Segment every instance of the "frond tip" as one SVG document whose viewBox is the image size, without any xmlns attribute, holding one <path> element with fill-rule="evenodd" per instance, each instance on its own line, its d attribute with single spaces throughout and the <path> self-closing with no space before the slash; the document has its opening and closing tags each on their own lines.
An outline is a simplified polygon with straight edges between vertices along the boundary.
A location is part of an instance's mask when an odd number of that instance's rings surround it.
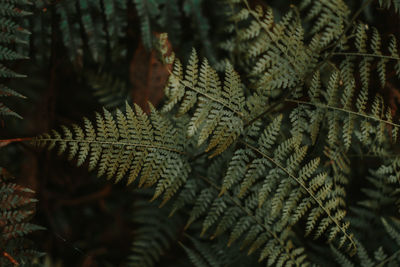
<svg viewBox="0 0 400 267">
<path fill-rule="evenodd" d="M 69 128 L 64 126 L 62 134 L 57 131 L 53 130 L 51 134 L 44 134 L 34 138 L 34 143 L 40 147 L 46 146 L 51 149 L 57 146 L 60 154 L 68 150 L 69 159 L 77 158 L 77 166 L 82 165 L 87 159 L 89 171 L 97 167 L 99 176 L 106 174 L 110 180 L 113 176 L 118 183 L 124 176 L 128 176 L 127 184 L 131 183 L 140 175 L 139 187 L 144 186 L 148 187 L 157 183 L 154 199 L 165 192 L 164 201 L 172 197 L 182 184 L 186 181 L 190 168 L 184 156 L 185 138 L 182 138 L 182 131 L 173 126 L 171 122 L 156 112 L 154 107 L 150 104 L 151 113 L 148 117 L 137 104 L 135 107 L 135 113 L 127 103 L 125 115 L 117 108 L 115 120 L 110 112 L 104 109 L 104 115 L 96 114 L 96 128 L 89 119 L 84 118 L 84 129 L 76 125 Z"/>
<path fill-rule="evenodd" d="M 188 131 L 188 136 L 195 136 L 198 132 L 198 144 L 201 145 L 211 136 L 206 152 L 215 149 L 210 157 L 216 156 L 228 148 L 237 138 L 242 133 L 244 122 L 246 117 L 244 109 L 245 98 L 239 75 L 234 70 L 232 66 L 228 64 L 226 70 L 225 80 L 222 87 L 217 73 L 209 64 L 207 60 L 203 60 L 199 71 L 197 53 L 193 49 L 185 74 L 185 78 L 183 78 L 182 66 L 179 60 L 175 61 L 173 70 L 166 88 L 166 94 L 169 98 L 163 109 L 164 112 L 168 112 L 179 102 L 181 101 L 178 114 L 181 115 L 186 113 L 196 105 L 194 109 L 194 114 L 189 124 Z"/>
</svg>

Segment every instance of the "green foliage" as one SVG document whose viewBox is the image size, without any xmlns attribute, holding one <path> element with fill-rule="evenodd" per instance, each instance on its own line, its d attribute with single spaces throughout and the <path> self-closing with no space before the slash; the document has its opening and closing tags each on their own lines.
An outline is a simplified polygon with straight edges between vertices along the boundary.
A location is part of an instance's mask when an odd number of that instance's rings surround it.
<svg viewBox="0 0 400 267">
<path fill-rule="evenodd" d="M 3 61 L 12 61 L 22 59 L 26 59 L 26 57 L 15 50 L 15 45 L 26 45 L 26 39 L 30 32 L 20 26 L 19 23 L 20 18 L 32 14 L 19 8 L 19 7 L 31 3 L 28 1 L 18 1 L 2 0 L 0 3 L 0 73 L 0 79 L 11 78 L 17 78 L 26 77 L 25 75 L 19 74 L 13 71 L 5 65 L 3 65 Z M 24 96 L 1 83 L 0 84 L 0 97 L 8 97 L 12 96 L 16 97 L 25 98 Z M 0 102 L 0 116 L 13 116 L 18 118 L 22 118 L 19 114 L 13 111 L 2 102 Z"/>
<path fill-rule="evenodd" d="M 185 251 L 192 264 L 197 267 L 220 266 L 253 266 L 257 264 L 256 258 L 252 257 L 240 257 L 240 246 L 231 246 L 228 248 L 226 248 L 226 240 L 221 239 L 217 242 L 208 242 L 205 240 L 198 240 L 194 238 L 188 237 L 193 244 L 193 248 L 180 242 L 180 244 Z"/>
<path fill-rule="evenodd" d="M 128 92 L 126 83 L 121 80 L 110 73 L 105 72 L 100 70 L 97 72 L 88 72 L 86 76 L 89 84 L 93 89 L 93 94 L 104 107 L 111 109 L 119 108 L 125 106 L 125 101 L 129 100 Z"/>
<path fill-rule="evenodd" d="M 0 264 L 3 266 L 14 266 L 12 259 L 18 263 L 24 265 L 30 263 L 33 258 L 41 255 L 41 253 L 35 251 L 24 237 L 31 232 L 44 229 L 43 227 L 30 223 L 29 220 L 35 212 L 34 204 L 38 200 L 31 198 L 33 191 L 29 189 L 11 182 L 11 177 L 4 169 L 0 167 L 0 224 L 1 234 L 0 241 L 2 253 L 2 257 L 0 257 Z M 9 257 L 4 257 L 4 253 L 8 253 Z"/>
<path fill-rule="evenodd" d="M 197 53 L 193 50 L 189 62 L 184 79 L 181 63 L 177 59 L 174 65 L 174 69 L 166 88 L 166 93 L 168 100 L 162 111 L 165 112 L 169 111 L 180 101 L 180 105 L 178 115 L 182 115 L 186 113 L 196 105 L 193 115 L 188 126 L 188 136 L 191 137 L 198 134 L 198 145 L 203 144 L 212 133 L 211 139 L 206 151 L 216 148 L 211 157 L 220 154 L 233 143 L 243 130 L 243 124 L 246 117 L 244 109 L 244 97 L 239 75 L 233 69 L 229 64 L 226 70 L 224 85 L 222 86 L 216 71 L 211 68 L 207 60 L 204 60 L 199 71 Z"/>
<path fill-rule="evenodd" d="M 138 199 L 134 205 L 133 221 L 136 225 L 136 229 L 134 233 L 134 240 L 132 244 L 132 253 L 129 258 L 130 266 L 138 266 L 142 267 L 149 266 L 156 266 L 158 262 L 160 262 L 161 257 L 168 253 L 168 251 L 175 243 L 178 238 L 179 232 L 180 220 L 176 217 L 172 218 L 168 218 L 168 209 L 159 209 L 158 206 L 161 202 L 157 201 L 150 203 L 146 200 L 142 199 Z M 136 195 L 140 196 L 149 197 L 142 193 Z"/>
<path fill-rule="evenodd" d="M 182 1 L 174 0 L 134 0 L 136 9 L 140 18 L 141 26 L 141 34 L 143 43 L 146 49 L 151 49 L 154 45 L 155 42 L 153 33 L 159 29 L 168 33 L 173 44 L 177 44 L 182 37 L 183 31 L 183 27 L 182 23 L 185 19 L 190 21 L 192 30 L 191 35 L 194 31 L 198 37 L 198 42 L 201 43 L 209 60 L 213 63 L 215 63 L 215 57 L 210 38 L 210 25 L 209 18 L 203 15 L 207 10 L 207 3 L 203 0 L 186 0 Z"/>
<path fill-rule="evenodd" d="M 231 257 L 224 257 L 225 250 L 217 241 L 210 246 L 198 237 L 222 240 L 228 244 L 227 256 L 245 249 L 259 261 L 268 266 L 332 266 L 335 259 L 341 266 L 366 266 L 395 264 L 399 254 L 398 202 L 400 163 L 398 152 L 398 132 L 400 125 L 396 121 L 396 104 L 387 100 L 389 94 L 398 95 L 400 67 L 398 36 L 382 36 L 377 29 L 357 21 L 358 17 L 372 1 L 366 1 L 355 11 L 343 1 L 302 1 L 282 11 L 267 5 L 251 5 L 250 1 L 224 0 L 227 7 L 223 20 L 227 38 L 217 44 L 224 51 L 216 61 L 213 57 L 217 48 L 210 49 L 210 26 L 202 10 L 203 1 L 134 0 L 141 23 L 142 41 L 148 50 L 155 43 L 152 33 L 161 29 L 171 33 L 172 39 L 178 39 L 183 32 L 183 25 L 177 22 L 183 13 L 197 23 L 197 34 L 210 61 L 203 59 L 200 64 L 197 52 L 193 49 L 187 63 L 175 58 L 165 90 L 166 100 L 159 112 L 151 104 L 149 116 L 136 104 L 134 110 L 127 104 L 125 113 L 117 109 L 114 114 L 104 108 L 104 115 L 96 114 L 96 125 L 85 117 L 83 128 L 76 125 L 38 136 L 33 142 L 40 147 L 58 148 L 59 154 L 67 151 L 69 160 L 75 159 L 78 166 L 86 164 L 89 170 L 97 169 L 99 175 L 118 182 L 126 178 L 129 185 L 138 179 L 138 187 L 155 187 L 152 201 L 163 195 L 160 206 L 173 199 L 170 215 L 185 216 L 187 223 L 181 230 L 195 233 L 188 243 L 176 235 L 176 230 L 164 216 L 165 210 L 159 213 L 149 204 L 137 201 L 135 222 L 140 224 L 133 245 L 131 261 L 134 266 L 153 266 L 160 262 L 173 240 L 178 240 L 194 266 L 222 266 L 231 264 Z M 69 48 L 72 60 L 78 62 L 85 53 L 80 35 L 84 34 L 89 53 L 94 61 L 102 61 L 106 49 L 115 50 L 126 21 L 121 13 L 127 8 L 122 1 L 101 1 L 79 0 L 57 3 L 56 10 L 61 19 L 60 27 L 64 45 Z M 106 105 L 114 107 L 125 97 L 117 88 L 122 86 L 108 75 L 84 75 Z M 399 9 L 394 1 L 379 1 L 381 7 Z M 1 50 L 3 59 L 17 57 L 9 50 Z M 170 57 L 163 62 L 173 63 Z M 224 75 L 216 71 L 223 69 Z"/>
<path fill-rule="evenodd" d="M 71 61 L 77 64 L 81 64 L 84 49 L 84 44 L 88 46 L 91 57 L 96 62 L 105 60 L 105 56 L 108 48 L 113 49 L 119 45 L 119 39 L 123 37 L 127 21 L 125 14 L 126 10 L 126 1 L 120 0 L 106 0 L 102 1 L 88 0 L 76 0 L 72 1 L 62 1 L 56 4 L 56 11 L 61 19 L 59 26 L 61 31 L 64 45 L 68 50 Z M 84 40 L 81 36 L 81 31 L 84 31 Z"/>
<path fill-rule="evenodd" d="M 379 5 L 384 8 L 386 9 L 390 9 L 393 8 L 395 12 L 400 14 L 400 2 L 396 0 L 379 0 Z"/>
<path fill-rule="evenodd" d="M 96 114 L 96 129 L 88 119 L 84 119 L 84 130 L 76 125 L 72 126 L 73 131 L 63 126 L 63 136 L 55 130 L 50 134 L 45 134 L 37 137 L 35 143 L 40 146 L 48 145 L 50 149 L 58 145 L 60 154 L 69 149 L 68 157 L 71 161 L 77 155 L 77 166 L 82 165 L 87 158 L 89 162 L 88 169 L 93 170 L 96 166 L 98 169 L 98 176 L 106 175 L 110 180 L 114 175 L 117 183 L 128 173 L 128 184 L 132 183 L 140 173 L 139 187 L 143 186 L 148 187 L 156 184 L 156 189 L 153 199 L 164 193 L 164 202 L 170 199 L 179 188 L 186 181 L 190 168 L 185 157 L 185 139 L 182 135 L 182 129 L 174 128 L 171 121 L 161 115 L 150 105 L 152 112 L 148 117 L 139 106 L 135 105 L 135 112 L 126 104 L 126 113 L 117 110 L 115 120 L 110 112 L 104 109 L 104 115 Z"/>
</svg>

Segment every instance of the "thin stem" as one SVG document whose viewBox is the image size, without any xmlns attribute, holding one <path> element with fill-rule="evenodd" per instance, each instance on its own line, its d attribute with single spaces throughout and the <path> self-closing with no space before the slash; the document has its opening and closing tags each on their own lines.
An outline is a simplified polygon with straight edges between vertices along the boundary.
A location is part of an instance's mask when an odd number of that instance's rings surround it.
<svg viewBox="0 0 400 267">
<path fill-rule="evenodd" d="M 288 97 L 292 91 L 288 90 L 279 98 L 281 99 L 273 103 L 269 106 L 261 113 L 251 120 L 244 125 L 244 128 L 248 127 L 256 121 L 264 116 L 275 108 L 280 104 L 284 102 L 287 96 Z"/>
<path fill-rule="evenodd" d="M 313 200 L 314 202 L 318 204 L 320 208 L 324 211 L 329 218 L 341 231 L 344 235 L 350 242 L 353 248 L 356 248 L 356 245 L 354 241 L 350 235 L 343 229 L 340 223 L 341 222 L 338 222 L 336 218 L 332 217 L 331 213 L 329 211 L 323 204 L 320 199 L 318 199 L 308 187 L 297 177 L 292 174 L 284 167 L 278 162 L 274 160 L 274 159 L 267 155 L 257 148 L 251 145 L 244 141 L 240 140 L 240 142 L 249 148 L 253 150 L 262 156 L 270 161 L 289 176 L 291 178 L 299 184 L 308 194 Z"/>
<path fill-rule="evenodd" d="M 224 196 L 226 196 L 239 208 L 246 214 L 250 217 L 260 226 L 267 232 L 284 248 L 286 252 L 290 257 L 293 262 L 296 263 L 296 266 L 300 266 L 297 262 L 293 255 L 291 255 L 291 252 L 282 240 L 282 239 L 278 237 L 276 233 L 272 231 L 267 227 L 253 214 L 247 209 L 241 205 L 240 201 L 233 197 L 227 192 L 226 193 L 225 191 Z M 214 184 L 211 180 L 206 177 L 202 176 L 199 176 L 201 179 L 210 185 L 220 193 L 221 189 L 218 185 Z"/>
<path fill-rule="evenodd" d="M 155 145 L 139 143 L 129 142 L 114 141 L 94 140 L 83 140 L 69 139 L 47 138 L 38 138 L 34 140 L 36 141 L 35 142 L 39 143 L 43 141 L 46 142 L 66 142 L 83 143 L 94 144 L 116 146 L 123 146 L 121 147 L 130 146 L 139 147 L 150 148 L 154 148 L 169 151 L 171 151 L 179 154 L 186 155 L 186 153 L 182 151 L 177 150 L 173 148 L 160 145 Z"/>
<path fill-rule="evenodd" d="M 350 110 L 345 109 L 337 107 L 335 107 L 320 103 L 314 103 L 300 100 L 290 99 L 285 99 L 286 102 L 290 102 L 300 104 L 309 105 L 322 108 L 334 110 L 339 111 L 350 114 L 373 120 L 390 125 L 394 126 L 395 127 L 400 127 L 400 124 L 397 124 L 386 120 L 380 119 L 381 118 L 370 116 L 372 115 L 363 114 Z"/>
<path fill-rule="evenodd" d="M 340 42 L 348 30 L 353 26 L 352 24 L 366 7 L 374 1 L 372 0 L 367 0 L 356 12 L 353 16 L 348 24 L 335 43 L 332 49 L 329 53 L 325 58 L 325 59 L 318 64 L 312 73 L 313 73 L 326 63 L 334 54 L 337 47 L 339 46 Z"/>
<path fill-rule="evenodd" d="M 378 58 L 389 59 L 393 60 L 400 61 L 400 58 L 398 57 L 382 55 L 372 54 L 367 53 L 349 52 L 336 52 L 332 54 L 335 55 L 352 56 L 370 57 L 374 57 Z"/>
</svg>

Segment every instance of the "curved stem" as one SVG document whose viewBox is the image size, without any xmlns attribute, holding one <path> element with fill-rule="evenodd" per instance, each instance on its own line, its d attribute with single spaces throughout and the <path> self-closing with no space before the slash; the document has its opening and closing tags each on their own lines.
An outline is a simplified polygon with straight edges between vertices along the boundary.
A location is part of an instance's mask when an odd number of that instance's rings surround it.
<svg viewBox="0 0 400 267">
<path fill-rule="evenodd" d="M 364 118 L 373 120 L 390 125 L 396 127 L 400 127 L 400 124 L 398 124 L 369 115 L 360 113 L 342 108 L 331 106 L 325 104 L 319 103 L 314 103 L 300 100 L 290 99 L 285 99 L 286 102 L 290 102 L 299 104 L 315 106 L 316 107 L 334 110 L 339 111 L 357 116 L 363 117 Z"/>
<path fill-rule="evenodd" d="M 251 145 L 244 141 L 239 141 L 249 148 L 253 150 L 263 157 L 269 160 L 270 161 L 289 176 L 291 178 L 302 187 L 313 200 L 324 212 L 328 217 L 344 235 L 350 242 L 353 248 L 356 248 L 356 244 L 352 238 L 341 225 L 339 221 L 331 215 L 329 211 L 323 204 L 320 199 L 318 199 L 308 187 L 297 177 L 292 174 L 284 167 L 278 162 L 274 160 L 274 159 L 267 155 L 257 148 Z"/>
</svg>

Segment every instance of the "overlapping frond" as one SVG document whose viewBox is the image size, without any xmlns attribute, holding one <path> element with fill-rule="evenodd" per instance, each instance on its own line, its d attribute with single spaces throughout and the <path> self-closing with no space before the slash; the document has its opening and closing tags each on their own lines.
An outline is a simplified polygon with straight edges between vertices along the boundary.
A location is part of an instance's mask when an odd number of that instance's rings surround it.
<svg viewBox="0 0 400 267">
<path fill-rule="evenodd" d="M 362 242 L 356 240 L 357 248 L 357 257 L 350 258 L 348 257 L 332 246 L 331 247 L 335 259 L 340 266 L 346 267 L 359 266 L 363 267 L 380 266 L 378 267 L 387 266 L 395 266 L 399 265 L 400 248 L 393 252 L 386 251 L 381 245 L 376 250 L 372 251 L 367 251 Z M 398 229 L 399 223 L 391 219 L 392 223 L 397 224 L 397 228 L 389 223 L 385 218 L 381 218 L 382 224 L 386 231 L 386 234 L 392 238 L 396 243 L 398 248 L 400 245 L 400 233 Z"/>
<path fill-rule="evenodd" d="M 173 107 L 179 103 L 179 110 L 178 114 L 181 115 L 193 110 L 193 114 L 188 127 L 188 137 L 197 136 L 198 144 L 201 145 L 211 136 L 206 152 L 214 149 L 211 157 L 221 153 L 233 143 L 242 132 L 244 123 L 246 119 L 244 92 L 239 75 L 233 70 L 232 66 L 228 64 L 225 72 L 225 79 L 222 86 L 217 72 L 211 68 L 207 60 L 203 60 L 199 71 L 197 53 L 193 50 L 184 76 L 180 61 L 176 59 L 174 64 L 174 68 L 167 85 L 166 89 L 166 93 L 168 100 L 163 109 L 164 112 L 170 111 Z"/>
<path fill-rule="evenodd" d="M 158 7 L 157 1 L 153 0 L 134 0 L 137 11 L 141 21 L 141 27 L 142 41 L 144 45 L 149 50 L 152 46 L 152 42 L 153 38 L 152 35 L 152 31 L 151 18 L 153 18 L 159 15 L 160 11 Z"/>
<path fill-rule="evenodd" d="M 54 130 L 50 133 L 39 136 L 33 141 L 39 146 L 47 146 L 51 149 L 57 146 L 60 154 L 68 149 L 69 160 L 76 157 L 78 166 L 83 164 L 87 159 L 89 170 L 98 168 L 98 176 L 106 175 L 110 179 L 114 176 L 117 183 L 125 176 L 129 177 L 127 183 L 131 183 L 140 175 L 139 187 L 156 185 L 155 198 L 164 193 L 164 201 L 169 200 L 186 180 L 190 169 L 185 154 L 185 138 L 182 134 L 182 129 L 175 128 L 169 120 L 163 117 L 150 105 L 152 113 L 148 117 L 139 106 L 135 105 L 135 113 L 127 104 L 125 115 L 118 109 L 115 120 L 110 112 L 104 109 L 104 115 L 96 114 L 96 128 L 88 119 L 84 119 L 84 129 L 76 125 L 69 128 L 64 126 L 62 133 Z"/>
<path fill-rule="evenodd" d="M 307 266 L 309 263 L 304 252 L 304 248 L 294 244 L 290 237 L 292 233 L 289 228 L 282 229 L 279 223 L 276 223 L 268 219 L 268 213 L 272 211 L 266 205 L 258 209 L 258 199 L 255 194 L 249 194 L 246 198 L 240 199 L 232 195 L 228 192 L 222 196 L 218 196 L 218 192 L 222 189 L 215 182 L 205 177 L 200 177 L 209 187 L 193 189 L 194 188 L 186 188 L 180 193 L 179 200 L 182 196 L 188 202 L 187 194 L 193 194 L 193 199 L 187 203 L 192 207 L 186 227 L 188 227 L 200 218 L 205 217 L 202 226 L 202 236 L 207 235 L 213 240 L 228 235 L 228 247 L 239 245 L 233 243 L 237 240 L 241 240 L 240 249 L 246 248 L 249 255 L 259 250 L 258 261 L 266 261 L 268 266 Z M 195 252 L 187 250 L 188 255 L 194 264 L 201 262 L 207 263 L 209 258 L 205 261 L 203 257 L 208 254 L 200 253 L 204 256 L 201 256 Z M 211 235 L 206 233 L 212 231 Z"/>
<path fill-rule="evenodd" d="M 256 266 L 257 264 L 256 258 L 251 256 L 243 257 L 240 256 L 240 246 L 232 246 L 226 247 L 226 240 L 223 238 L 214 241 L 199 240 L 192 237 L 189 237 L 190 242 L 187 244 L 180 243 L 187 255 L 193 266 L 200 267 L 228 266 L 236 267 L 245 266 Z"/>
<path fill-rule="evenodd" d="M 319 164 L 320 160 L 316 159 L 305 161 L 307 150 L 305 146 L 296 149 L 296 138 L 291 138 L 283 141 L 279 135 L 283 116 L 277 116 L 262 133 L 254 145 L 248 137 L 243 142 L 243 147 L 236 150 L 232 156 L 222 154 L 229 163 L 224 177 L 221 182 L 214 172 L 210 171 L 210 176 L 216 175 L 214 178 L 200 177 L 209 186 L 203 187 L 196 182 L 187 183 L 177 199 L 175 210 L 186 204 L 192 206 L 186 228 L 203 217 L 202 236 L 212 231 L 210 235 L 212 239 L 225 234 L 229 234 L 228 246 L 237 240 L 242 240 L 242 247 L 247 247 L 250 253 L 260 251 L 259 261 L 266 260 L 268 266 L 304 265 L 308 263 L 303 247 L 291 239 L 293 226 L 297 224 L 303 217 L 306 221 L 305 235 L 313 233 L 316 238 L 326 234 L 328 241 L 338 240 L 339 247 L 345 245 L 354 253 L 355 244 L 349 231 L 349 224 L 343 219 L 346 213 L 342 206 L 342 202 L 337 194 L 332 193 L 335 186 L 332 180 Z"/>
<path fill-rule="evenodd" d="M 245 148 L 236 151 L 228 168 L 227 173 L 223 181 L 222 189 L 220 195 L 232 190 L 238 185 L 237 197 L 241 198 L 252 194 L 256 194 L 258 207 L 264 209 L 270 209 L 268 216 L 268 221 L 278 221 L 281 228 L 289 227 L 295 224 L 303 217 L 307 217 L 306 234 L 314 233 L 316 238 L 328 231 L 328 241 L 334 240 L 339 234 L 340 238 L 339 247 L 346 243 L 351 251 L 355 249 L 355 245 L 348 231 L 349 224 L 343 220 L 346 212 L 342 208 L 339 199 L 332 193 L 333 183 L 326 173 L 322 171 L 319 165 L 320 159 L 318 158 L 302 163 L 306 156 L 307 146 L 297 148 L 296 138 L 288 139 L 276 145 L 280 124 L 282 118 L 278 116 L 264 131 L 256 144 L 244 143 Z"/>
<path fill-rule="evenodd" d="M 60 22 L 59 26 L 61 31 L 64 45 L 68 50 L 71 61 L 74 63 L 80 64 L 84 48 L 84 39 L 87 43 L 92 57 L 95 61 L 104 61 L 107 50 L 107 46 L 112 49 L 118 47 L 118 40 L 124 35 L 124 31 L 127 24 L 126 13 L 127 5 L 126 1 L 118 0 L 106 0 L 102 1 L 88 0 L 75 0 L 71 1 L 62 1 L 56 3 L 56 11 L 60 18 Z M 85 33 L 85 38 L 82 38 L 81 31 Z"/>
<path fill-rule="evenodd" d="M 350 14 L 350 10 L 344 0 L 319 0 L 315 1 L 309 0 L 302 0 L 299 6 L 299 10 L 306 14 L 304 20 L 310 23 L 312 27 L 307 33 L 317 40 L 315 49 L 318 50 L 324 48 L 333 41 L 337 40 L 343 32 Z"/>
<path fill-rule="evenodd" d="M 377 29 L 373 27 L 371 28 L 367 25 L 360 22 L 354 30 L 355 38 L 355 45 L 356 51 L 347 50 L 342 52 L 334 53 L 338 55 L 345 56 L 348 61 L 358 62 L 358 68 L 362 85 L 364 90 L 368 90 L 371 78 L 372 70 L 376 69 L 379 79 L 381 87 L 385 87 L 387 80 L 389 65 L 393 63 L 395 73 L 399 79 L 400 77 L 400 60 L 398 47 L 397 43 L 398 41 L 394 35 L 389 35 L 389 38 L 387 48 L 385 43 L 383 43 L 381 36 Z"/>
<path fill-rule="evenodd" d="M 97 72 L 89 72 L 86 76 L 88 80 L 88 84 L 94 89 L 93 95 L 97 98 L 100 104 L 109 109 L 113 108 L 119 108 L 123 107 L 125 102 L 129 100 L 128 91 L 126 83 L 121 80 L 110 73 L 106 72 L 99 71 Z"/>
<path fill-rule="evenodd" d="M 26 77 L 25 75 L 19 74 L 13 71 L 7 67 L 5 62 L 15 60 L 24 59 L 28 58 L 15 50 L 15 44 L 20 45 L 27 45 L 27 37 L 29 36 L 30 32 L 19 25 L 19 19 L 32 13 L 25 11 L 20 7 L 31 3 L 28 1 L 0 1 L 0 78 L 17 78 Z M 7 97 L 11 96 L 25 98 L 24 96 L 0 83 L 0 97 Z M 13 116 L 18 118 L 22 118 L 19 114 L 12 110 L 4 103 L 0 101 L 0 116 Z"/>
<path fill-rule="evenodd" d="M 390 9 L 394 9 L 394 11 L 400 15 L 400 2 L 396 0 L 379 0 L 379 5 L 384 8 L 389 10 Z"/>
<path fill-rule="evenodd" d="M 231 16 L 231 20 L 240 25 L 232 29 L 234 36 L 229 45 L 230 49 L 235 48 L 244 60 L 242 62 L 254 86 L 260 95 L 268 95 L 279 92 L 281 90 L 290 90 L 300 85 L 302 79 L 314 66 L 316 54 L 313 53 L 309 46 L 304 43 L 304 31 L 297 13 L 293 9 L 286 13 L 279 22 L 275 22 L 272 8 L 264 9 L 258 5 L 255 10 L 249 10 L 247 5 L 243 5 L 241 10 Z"/>
<path fill-rule="evenodd" d="M 319 72 L 315 73 L 308 94 L 309 100 L 286 99 L 287 102 L 291 102 L 303 107 L 303 115 L 309 118 L 309 124 L 302 127 L 309 132 L 313 145 L 316 141 L 316 137 L 321 129 L 322 122 L 327 123 L 327 144 L 332 148 L 338 144 L 343 144 L 343 148 L 346 152 L 350 147 L 353 141 L 354 135 L 364 145 L 371 145 L 375 140 L 380 143 L 390 139 L 396 143 L 400 125 L 393 122 L 391 109 L 385 105 L 383 99 L 380 95 L 376 95 L 369 109 L 367 104 L 370 100 L 367 89 L 363 87 L 358 95 L 355 95 L 356 82 L 353 73 L 354 66 L 351 61 L 344 60 L 340 67 L 340 71 L 333 71 L 326 85 L 321 85 L 321 81 Z"/>
<path fill-rule="evenodd" d="M 178 218 L 168 218 L 168 210 L 164 208 L 160 209 L 157 204 L 160 203 L 150 203 L 146 200 L 142 199 L 137 199 L 134 204 L 133 222 L 136 225 L 131 249 L 132 251 L 130 257 L 129 255 L 130 266 L 146 267 L 149 266 L 158 266 L 161 262 L 162 257 L 166 255 L 171 247 L 176 244 L 178 237 L 180 224 Z"/>
</svg>

